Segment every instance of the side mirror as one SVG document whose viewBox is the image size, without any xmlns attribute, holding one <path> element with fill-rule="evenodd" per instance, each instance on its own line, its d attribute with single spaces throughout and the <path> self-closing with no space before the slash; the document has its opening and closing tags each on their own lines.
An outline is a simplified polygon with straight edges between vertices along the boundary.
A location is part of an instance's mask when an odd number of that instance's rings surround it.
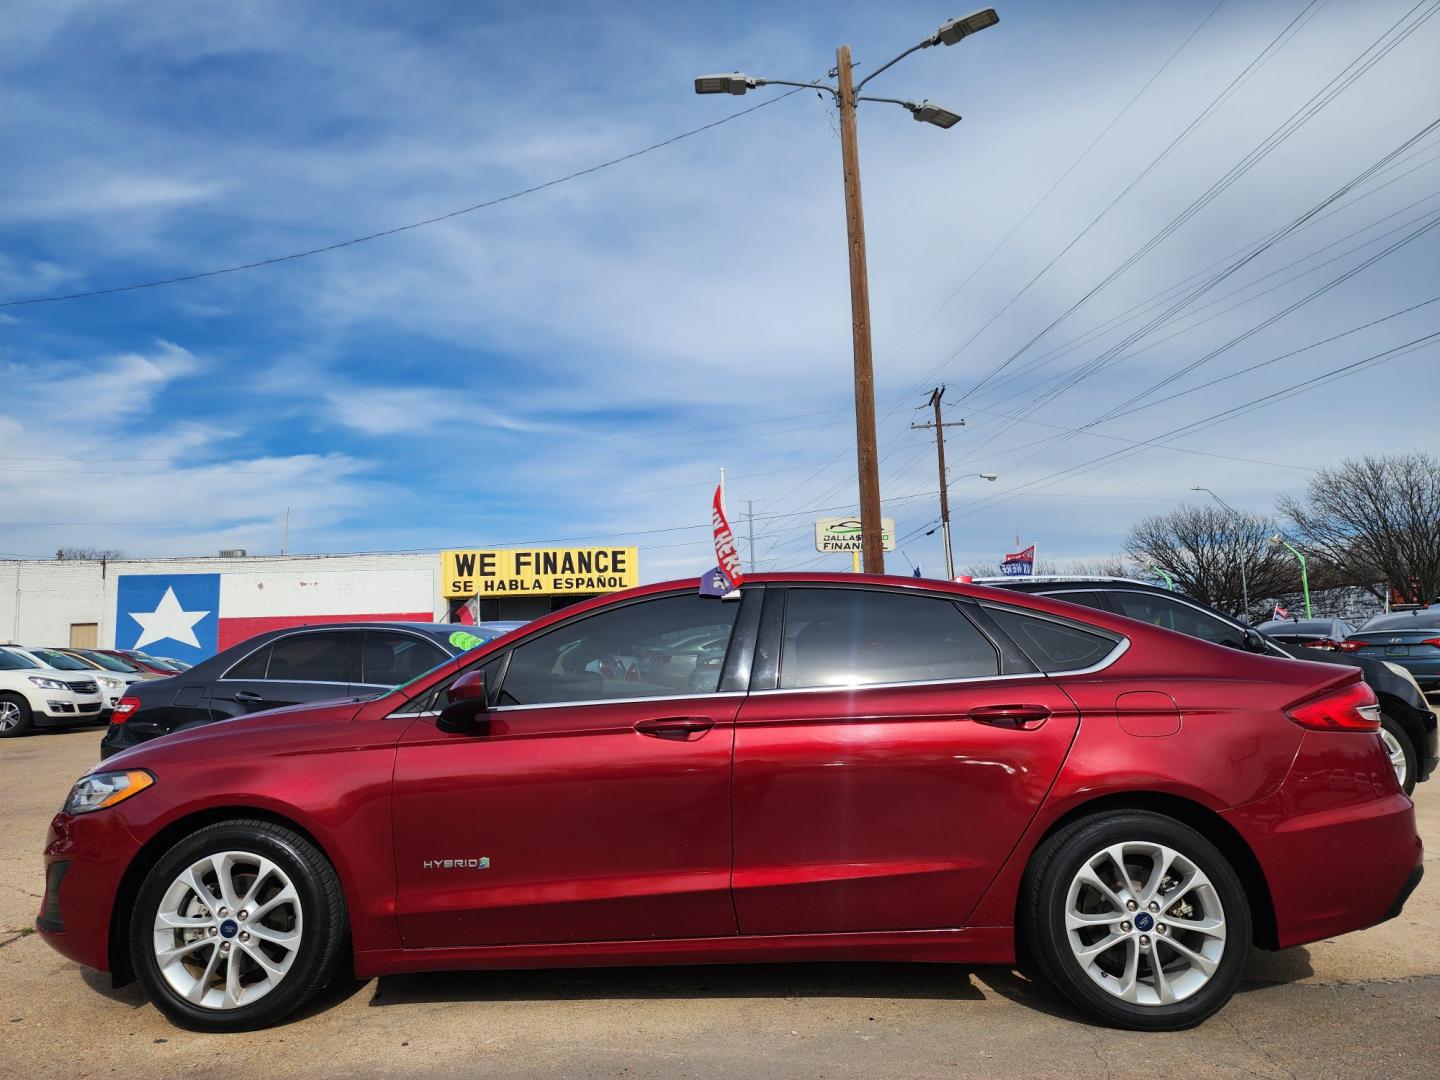
<svg viewBox="0 0 1440 1080">
<path fill-rule="evenodd" d="M 1243 630 L 1246 649 L 1256 653 L 1268 653 L 1269 649 L 1264 637 L 1252 628 L 1247 627 Z"/>
<path fill-rule="evenodd" d="M 479 719 L 488 712 L 488 700 L 483 673 L 477 669 L 463 674 L 452 683 L 448 692 L 450 702 L 442 711 L 437 720 L 437 726 L 440 730 L 453 733 L 468 733 L 476 730 Z"/>
</svg>

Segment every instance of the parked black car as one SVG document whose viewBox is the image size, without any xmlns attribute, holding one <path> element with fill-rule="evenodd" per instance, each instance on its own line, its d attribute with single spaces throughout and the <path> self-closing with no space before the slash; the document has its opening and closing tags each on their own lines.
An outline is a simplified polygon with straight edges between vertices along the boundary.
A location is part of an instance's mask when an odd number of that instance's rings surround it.
<svg viewBox="0 0 1440 1080">
<path fill-rule="evenodd" d="M 1437 717 L 1413 682 L 1376 659 L 1278 642 L 1193 598 L 1147 583 L 1111 577 L 1041 577 L 1025 578 L 980 578 L 975 583 L 1040 594 L 1133 618 L 1205 640 L 1248 651 L 1359 668 L 1379 699 L 1382 715 L 1382 736 L 1403 789 L 1410 795 L 1416 783 L 1428 779 L 1437 766 Z"/>
<path fill-rule="evenodd" d="M 1354 628 L 1342 619 L 1269 620 L 1255 629 L 1272 640 L 1285 645 L 1296 645 L 1310 648 L 1335 651 L 1341 649 L 1342 642 L 1354 632 Z"/>
<path fill-rule="evenodd" d="M 524 624 L 515 622 L 494 622 L 471 626 L 427 623 L 381 622 L 314 625 L 273 630 L 231 647 L 181 673 L 132 685 L 116 707 L 101 743 L 101 759 L 178 729 L 285 706 L 337 698 L 373 696 L 414 678 L 450 658 Z"/>
</svg>

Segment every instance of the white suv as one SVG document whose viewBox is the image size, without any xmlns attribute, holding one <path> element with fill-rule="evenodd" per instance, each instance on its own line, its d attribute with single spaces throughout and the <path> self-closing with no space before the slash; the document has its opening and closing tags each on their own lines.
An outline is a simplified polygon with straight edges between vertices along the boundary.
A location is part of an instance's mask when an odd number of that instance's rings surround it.
<svg viewBox="0 0 1440 1080">
<path fill-rule="evenodd" d="M 128 686 L 135 682 L 144 680 L 147 676 L 139 672 L 103 669 L 99 663 L 69 650 L 33 647 L 11 647 L 13 651 L 18 652 L 42 664 L 67 673 L 67 678 L 74 678 L 80 675 L 88 675 L 96 681 L 104 698 L 103 719 L 107 720 Z"/>
<path fill-rule="evenodd" d="M 97 720 L 101 717 L 104 703 L 98 682 L 91 676 L 61 671 L 45 665 L 26 651 L 12 646 L 0 646 L 0 738 L 26 734 L 38 726 L 64 725 Z"/>
</svg>

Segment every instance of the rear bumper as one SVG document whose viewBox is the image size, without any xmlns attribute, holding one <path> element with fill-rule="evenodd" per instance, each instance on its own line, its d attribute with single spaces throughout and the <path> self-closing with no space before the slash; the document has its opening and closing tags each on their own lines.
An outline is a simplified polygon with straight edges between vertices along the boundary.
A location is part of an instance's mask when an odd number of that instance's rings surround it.
<svg viewBox="0 0 1440 1080">
<path fill-rule="evenodd" d="M 1411 801 L 1401 792 L 1378 737 L 1355 734 L 1307 733 L 1289 777 L 1269 798 L 1224 812 L 1223 816 L 1247 838 L 1265 874 L 1275 912 L 1278 946 L 1286 948 L 1366 928 L 1394 916 L 1418 881 L 1423 852 Z"/>
</svg>

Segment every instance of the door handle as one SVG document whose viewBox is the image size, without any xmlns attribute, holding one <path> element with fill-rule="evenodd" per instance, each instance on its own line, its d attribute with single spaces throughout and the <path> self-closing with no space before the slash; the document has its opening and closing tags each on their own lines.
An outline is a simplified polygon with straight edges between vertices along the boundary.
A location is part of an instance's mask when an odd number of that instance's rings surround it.
<svg viewBox="0 0 1440 1080">
<path fill-rule="evenodd" d="M 242 690 L 236 692 L 233 696 L 233 700 L 244 703 L 261 703 L 265 699 L 258 693 L 246 690 Z"/>
<path fill-rule="evenodd" d="M 1007 704 L 1003 705 L 981 706 L 969 710 L 968 715 L 971 720 L 992 726 L 1022 730 L 1034 730 L 1039 728 L 1051 714 L 1051 710 L 1040 704 Z"/>
<path fill-rule="evenodd" d="M 684 741 L 699 737 L 714 726 L 714 721 L 708 717 L 664 717 L 639 721 L 634 726 L 635 731 L 646 736 L 677 741 Z"/>
</svg>

